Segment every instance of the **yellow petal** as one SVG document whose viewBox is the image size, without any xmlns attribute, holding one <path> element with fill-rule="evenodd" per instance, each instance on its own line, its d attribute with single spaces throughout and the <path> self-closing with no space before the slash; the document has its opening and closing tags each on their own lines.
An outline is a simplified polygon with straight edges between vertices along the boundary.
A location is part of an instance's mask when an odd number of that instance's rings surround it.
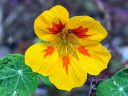
<svg viewBox="0 0 128 96">
<path fill-rule="evenodd" d="M 80 63 L 80 65 L 83 69 L 85 71 L 92 75 L 97 75 L 102 71 L 107 68 L 109 60 L 110 60 L 111 56 L 110 52 L 105 48 L 101 45 L 99 44 L 97 45 L 90 46 L 86 47 L 83 47 L 86 49 L 81 49 L 81 52 L 79 49 L 77 52 Z"/>
<path fill-rule="evenodd" d="M 39 73 L 45 76 L 47 76 L 53 74 L 56 70 L 59 65 L 58 60 L 59 62 L 59 57 L 57 52 L 52 46 L 48 46 L 38 43 L 40 44 L 35 44 L 28 48 L 25 54 L 25 62 L 30 68 L 31 66 L 31 69 L 35 72 Z"/>
<path fill-rule="evenodd" d="M 76 16 L 72 17 L 69 21 L 69 23 L 68 27 L 70 30 L 74 30 L 75 29 L 77 33 L 73 35 L 76 35 L 78 41 L 83 45 L 92 45 L 98 43 L 102 40 L 107 36 L 107 32 L 104 28 L 100 23 L 101 22 L 99 22 L 88 16 Z"/>
<path fill-rule="evenodd" d="M 79 62 L 76 58 L 73 57 L 71 57 L 69 58 L 68 73 L 67 72 L 63 64 L 63 62 L 60 58 L 60 61 L 58 62 L 60 65 L 57 71 L 53 74 L 49 76 L 49 79 L 58 89 L 70 91 L 72 88 L 79 87 L 83 85 L 87 78 L 87 72 L 84 71 L 84 73 L 81 69 L 81 65 L 80 67 Z"/>
<path fill-rule="evenodd" d="M 37 36 L 41 39 L 46 41 L 50 41 L 57 37 L 57 33 L 62 30 L 65 29 L 63 28 L 67 26 L 66 25 L 69 19 L 69 15 L 68 11 L 62 6 L 58 5 L 54 7 L 49 10 L 45 11 L 38 16 L 35 20 L 34 25 L 35 32 Z"/>
</svg>

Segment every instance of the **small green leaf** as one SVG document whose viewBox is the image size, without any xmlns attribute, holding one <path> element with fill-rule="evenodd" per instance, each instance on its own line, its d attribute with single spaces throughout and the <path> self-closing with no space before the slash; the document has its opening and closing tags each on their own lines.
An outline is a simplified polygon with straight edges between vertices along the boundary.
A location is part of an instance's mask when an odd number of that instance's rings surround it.
<svg viewBox="0 0 128 96">
<path fill-rule="evenodd" d="M 120 71 L 110 79 L 104 81 L 99 84 L 96 90 L 96 92 L 97 96 L 128 96 L 128 68 L 127 68 L 125 69 L 124 69 Z"/>
<path fill-rule="evenodd" d="M 32 71 L 29 67 L 25 65 L 24 61 L 24 57 L 21 55 L 16 54 L 14 55 L 9 55 L 6 57 L 2 59 L 0 59 L 0 64 L 4 65 L 5 66 L 1 67 L 0 72 L 0 94 L 1 94 L 0 96 L 32 96 L 32 95 L 37 87 L 38 83 L 37 74 L 33 72 Z"/>
<path fill-rule="evenodd" d="M 50 82 L 48 77 L 47 76 L 39 75 L 39 78 L 42 80 L 44 84 L 48 86 L 52 86 L 52 83 Z"/>
<path fill-rule="evenodd" d="M 37 37 L 34 41 L 34 43 L 44 43 L 44 44 L 49 42 L 42 40 L 38 38 Z"/>
</svg>

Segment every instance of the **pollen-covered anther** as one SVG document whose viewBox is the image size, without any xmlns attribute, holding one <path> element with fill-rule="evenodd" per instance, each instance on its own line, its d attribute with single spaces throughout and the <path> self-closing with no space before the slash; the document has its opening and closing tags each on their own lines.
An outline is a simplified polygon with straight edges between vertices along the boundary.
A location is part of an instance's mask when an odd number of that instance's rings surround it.
<svg viewBox="0 0 128 96">
<path fill-rule="evenodd" d="M 54 48 L 51 46 L 47 46 L 47 50 L 46 48 L 43 52 L 45 52 L 44 57 L 48 57 L 47 56 L 52 54 L 54 52 Z"/>
</svg>

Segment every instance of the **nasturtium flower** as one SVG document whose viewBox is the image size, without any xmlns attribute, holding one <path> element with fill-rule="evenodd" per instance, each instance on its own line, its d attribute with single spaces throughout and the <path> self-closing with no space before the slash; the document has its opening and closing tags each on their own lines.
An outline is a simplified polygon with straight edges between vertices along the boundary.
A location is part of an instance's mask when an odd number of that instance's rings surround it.
<svg viewBox="0 0 128 96">
<path fill-rule="evenodd" d="M 100 23 L 100 22 L 88 16 L 75 16 L 71 18 L 69 18 L 69 13 L 63 6 L 57 5 L 56 6 L 50 9 L 45 11 L 38 16 L 35 20 L 34 24 L 35 34 L 41 39 L 48 42 L 44 44 L 42 43 L 35 44 L 28 48 L 25 54 L 25 61 L 28 66 L 30 66 L 33 71 L 49 77 L 49 79 L 58 89 L 70 91 L 72 88 L 79 87 L 83 85 L 87 78 L 87 74 L 96 75 L 98 75 L 102 70 L 106 69 L 111 56 L 110 52 L 100 44 L 101 40 L 102 40 L 107 36 L 107 32 L 104 28 Z"/>
</svg>

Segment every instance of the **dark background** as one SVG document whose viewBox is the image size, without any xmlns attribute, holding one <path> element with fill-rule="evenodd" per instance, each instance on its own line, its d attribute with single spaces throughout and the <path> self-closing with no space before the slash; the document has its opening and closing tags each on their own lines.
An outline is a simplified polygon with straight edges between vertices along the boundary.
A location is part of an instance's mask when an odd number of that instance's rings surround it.
<svg viewBox="0 0 128 96">
<path fill-rule="evenodd" d="M 109 65 L 108 69 L 104 70 L 100 75 L 96 77 L 94 76 L 88 76 L 88 79 L 86 83 L 83 87 L 74 89 L 70 92 L 61 91 L 56 89 L 55 87 L 50 84 L 46 84 L 44 79 L 44 82 L 39 82 L 39 88 L 35 91 L 35 96 L 88 96 L 89 93 L 91 93 L 91 96 L 95 96 L 95 89 L 99 82 L 108 78 L 109 78 L 118 71 L 123 68 L 128 66 L 128 1 L 126 0 L 0 0 L 0 57 L 6 56 L 7 54 L 14 53 L 19 53 L 24 54 L 25 50 L 31 45 L 39 41 L 34 33 L 33 26 L 34 19 L 42 12 L 47 9 L 48 9 L 57 4 L 65 6 L 68 10 L 70 14 L 70 18 L 71 17 L 75 15 L 87 15 L 91 16 L 96 19 L 99 20 L 108 31 L 108 37 L 101 43 L 110 50 L 112 54 L 112 58 L 109 64 Z"/>
</svg>

